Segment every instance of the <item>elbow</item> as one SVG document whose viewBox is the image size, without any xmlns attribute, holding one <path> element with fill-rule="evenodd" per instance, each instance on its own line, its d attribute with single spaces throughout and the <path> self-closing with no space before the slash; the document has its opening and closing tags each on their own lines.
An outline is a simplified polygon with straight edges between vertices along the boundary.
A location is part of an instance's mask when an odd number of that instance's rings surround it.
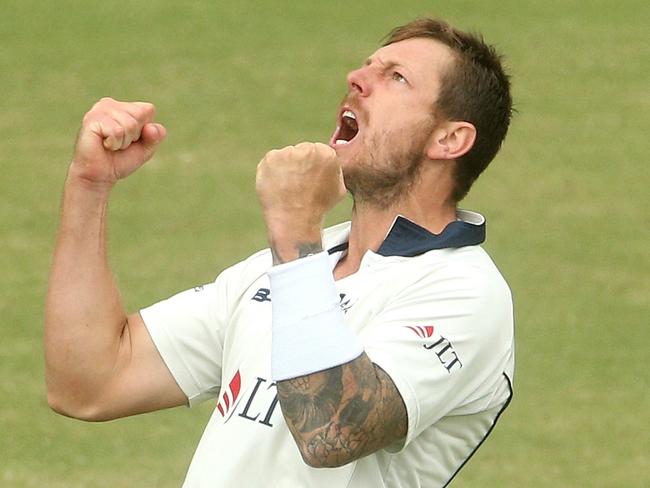
<svg viewBox="0 0 650 488">
<path fill-rule="evenodd" d="M 307 452 L 299 446 L 299 451 L 304 463 L 308 466 L 312 468 L 321 468 L 334 467 L 330 466 L 323 462 L 323 458 L 318 456 L 313 455 L 313 453 Z"/>
<path fill-rule="evenodd" d="M 74 394 L 67 394 L 48 386 L 46 392 L 47 402 L 50 409 L 56 413 L 63 416 L 87 422 L 99 422 L 112 419 L 96 405 L 89 401 L 85 400 Z"/>
<path fill-rule="evenodd" d="M 340 463 L 342 464 L 334 463 L 327 463 L 324 459 L 316 457 L 306 456 L 302 456 L 303 460 L 307 466 L 318 469 L 329 468 L 336 468 L 348 463 Z"/>
<path fill-rule="evenodd" d="M 63 399 L 52 392 L 48 388 L 47 395 L 47 402 L 50 409 L 56 413 L 60 415 L 72 418 L 79 418 L 74 408 L 71 408 Z"/>
<path fill-rule="evenodd" d="M 87 422 L 99 422 L 113 419 L 107 409 L 108 405 L 102 401 L 101 392 L 91 385 L 81 377 L 70 374 L 63 368 L 48 362 L 46 356 L 45 371 L 45 390 L 47 403 L 50 409 L 56 413 L 63 416 Z"/>
<path fill-rule="evenodd" d="M 312 468 L 322 468 L 327 467 L 322 463 L 322 459 L 318 457 L 313 455 L 314 454 L 305 450 L 304 446 L 298 445 L 299 451 L 304 463 L 308 466 Z"/>
<path fill-rule="evenodd" d="M 324 446 L 316 446 L 313 442 L 309 442 L 301 440 L 297 442 L 299 451 L 304 463 L 310 467 L 319 469 L 324 468 L 338 468 L 356 460 L 352 453 L 345 452 L 341 449 L 328 449 Z"/>
<path fill-rule="evenodd" d="M 322 469 L 323 468 L 336 468 L 341 467 L 355 460 L 353 458 L 346 456 L 320 456 L 309 454 L 306 455 L 301 449 L 300 453 L 305 464 L 312 468 Z"/>
</svg>

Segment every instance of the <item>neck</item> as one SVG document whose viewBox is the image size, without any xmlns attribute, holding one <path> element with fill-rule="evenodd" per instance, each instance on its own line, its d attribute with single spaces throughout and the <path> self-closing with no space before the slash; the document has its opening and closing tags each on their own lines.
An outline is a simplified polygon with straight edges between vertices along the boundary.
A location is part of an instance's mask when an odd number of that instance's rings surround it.
<svg viewBox="0 0 650 488">
<path fill-rule="evenodd" d="M 336 279 L 341 279 L 358 271 L 361 260 L 368 250 L 377 251 L 383 242 L 397 216 L 402 215 L 417 224 L 435 234 L 440 234 L 448 224 L 456 219 L 456 208 L 455 204 L 429 198 L 423 198 L 416 196 L 416 192 L 411 192 L 409 195 L 387 208 L 379 208 L 371 205 L 355 202 L 352 212 L 352 221 L 347 254 L 337 265 L 334 273 Z"/>
</svg>

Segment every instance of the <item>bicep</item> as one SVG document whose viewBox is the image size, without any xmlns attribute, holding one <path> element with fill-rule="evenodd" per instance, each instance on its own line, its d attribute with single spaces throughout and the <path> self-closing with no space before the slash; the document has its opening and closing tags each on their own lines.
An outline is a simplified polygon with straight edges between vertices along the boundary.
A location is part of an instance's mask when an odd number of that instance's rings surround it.
<svg viewBox="0 0 650 488">
<path fill-rule="evenodd" d="M 108 420 L 187 404 L 187 398 L 175 380 L 155 345 L 139 312 L 129 316 L 120 340 L 114 374 L 104 389 L 99 404 L 104 406 L 97 420 Z"/>
</svg>

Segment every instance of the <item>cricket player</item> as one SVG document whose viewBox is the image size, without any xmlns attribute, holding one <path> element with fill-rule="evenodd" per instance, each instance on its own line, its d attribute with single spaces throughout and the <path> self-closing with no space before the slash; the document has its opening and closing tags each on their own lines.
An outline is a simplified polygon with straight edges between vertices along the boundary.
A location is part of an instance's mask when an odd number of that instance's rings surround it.
<svg viewBox="0 0 650 488">
<path fill-rule="evenodd" d="M 55 411 L 84 420 L 100 421 L 210 400 L 215 408 L 184 479 L 186 487 L 445 487 L 487 437 L 511 399 L 514 368 L 513 312 L 510 289 L 481 244 L 485 238 L 485 218 L 457 206 L 496 154 L 508 130 L 512 105 L 509 80 L 494 49 L 481 39 L 435 19 L 419 19 L 392 30 L 383 45 L 347 76 L 347 92 L 336 114 L 336 126 L 328 144 L 305 142 L 266 153 L 257 168 L 256 188 L 270 247 L 221 272 L 214 282 L 194 288 L 127 315 L 106 258 L 106 215 L 111 188 L 150 159 L 167 134 L 149 103 L 100 99 L 83 119 L 64 189 L 62 216 L 50 275 L 45 324 L 45 352 L 48 402 Z M 354 198 L 351 221 L 323 230 L 323 217 L 348 191 Z"/>
</svg>

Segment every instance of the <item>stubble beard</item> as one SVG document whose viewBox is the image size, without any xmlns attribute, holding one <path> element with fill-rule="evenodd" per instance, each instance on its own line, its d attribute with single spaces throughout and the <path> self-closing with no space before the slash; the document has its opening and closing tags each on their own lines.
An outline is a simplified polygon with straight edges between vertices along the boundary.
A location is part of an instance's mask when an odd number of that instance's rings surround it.
<svg viewBox="0 0 650 488">
<path fill-rule="evenodd" d="M 431 123 L 426 123 L 416 131 L 404 134 L 397 138 L 386 133 L 375 135 L 366 145 L 363 152 L 347 164 L 344 170 L 344 180 L 346 188 L 352 194 L 355 206 L 360 205 L 373 207 L 382 210 L 389 208 L 407 197 L 412 188 L 418 180 L 425 156 L 425 144 L 431 132 L 432 127 Z M 398 147 L 391 147 L 389 141 L 397 139 L 403 141 L 410 138 L 410 143 L 402 144 Z"/>
</svg>

